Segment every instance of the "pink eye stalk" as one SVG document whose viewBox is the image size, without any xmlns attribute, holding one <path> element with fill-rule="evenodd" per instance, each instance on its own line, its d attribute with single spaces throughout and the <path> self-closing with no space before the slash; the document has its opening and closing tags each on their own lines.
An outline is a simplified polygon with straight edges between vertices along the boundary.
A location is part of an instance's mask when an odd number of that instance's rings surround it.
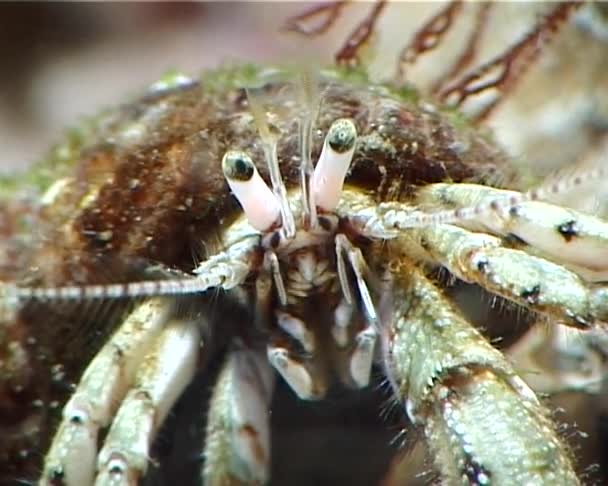
<svg viewBox="0 0 608 486">
<path fill-rule="evenodd" d="M 275 196 L 259 174 L 252 160 L 246 153 L 238 151 L 228 151 L 224 156 L 222 162 L 222 169 L 227 182 L 235 196 L 241 205 L 251 225 L 259 231 L 268 231 L 280 218 L 280 206 Z"/>
<path fill-rule="evenodd" d="M 332 124 L 325 139 L 321 155 L 314 172 L 312 183 L 312 190 L 314 194 L 314 200 L 318 207 L 326 211 L 331 211 L 335 209 L 339 202 L 345 178 L 354 153 L 357 136 L 356 126 L 350 119 L 339 119 Z"/>
</svg>

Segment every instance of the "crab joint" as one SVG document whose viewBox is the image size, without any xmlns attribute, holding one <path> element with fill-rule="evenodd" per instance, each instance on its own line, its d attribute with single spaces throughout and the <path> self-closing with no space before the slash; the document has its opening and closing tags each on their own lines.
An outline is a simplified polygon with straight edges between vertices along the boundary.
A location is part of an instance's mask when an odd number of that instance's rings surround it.
<svg viewBox="0 0 608 486">
<path fill-rule="evenodd" d="M 356 144 L 357 132 L 354 123 L 349 119 L 339 119 L 332 124 L 327 134 L 321 154 L 313 175 L 312 188 L 316 205 L 323 210 L 330 211 L 336 208 L 339 202 L 345 178 L 352 159 Z"/>
<path fill-rule="evenodd" d="M 265 231 L 272 227 L 278 220 L 280 216 L 280 207 L 276 198 L 271 190 L 260 176 L 252 160 L 246 153 L 239 151 L 227 151 L 222 160 L 222 169 L 225 177 L 232 191 L 242 207 L 251 225 L 258 230 Z"/>
<path fill-rule="evenodd" d="M 302 400 L 313 400 L 319 398 L 320 393 L 316 388 L 312 377 L 304 365 L 292 358 L 286 348 L 270 345 L 267 347 L 267 356 L 270 363 L 298 396 Z"/>
</svg>

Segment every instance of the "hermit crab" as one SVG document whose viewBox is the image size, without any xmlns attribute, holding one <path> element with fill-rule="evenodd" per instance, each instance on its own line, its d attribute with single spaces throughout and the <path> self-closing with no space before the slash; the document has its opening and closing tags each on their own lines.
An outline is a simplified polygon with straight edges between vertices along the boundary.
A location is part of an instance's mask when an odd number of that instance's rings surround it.
<svg viewBox="0 0 608 486">
<path fill-rule="evenodd" d="M 19 426 L 6 429 L 2 460 L 14 464 L 45 431 L 50 438 L 40 468 L 40 485 L 132 485 L 147 481 L 166 484 L 172 479 L 163 464 L 179 460 L 179 436 L 163 442 L 165 424 L 201 418 L 188 412 L 197 407 L 207 418 L 197 451 L 187 453 L 200 459 L 192 484 L 226 485 L 275 483 L 272 444 L 273 392 L 278 383 L 290 389 L 304 405 L 322 401 L 336 388 L 381 391 L 401 416 L 402 429 L 418 430 L 427 445 L 438 478 L 444 484 L 578 484 L 574 453 L 558 433 L 551 412 L 518 374 L 510 361 L 475 327 L 445 292 L 457 281 L 473 284 L 520 314 L 519 323 L 545 317 L 552 326 L 570 326 L 601 338 L 608 320 L 608 221 L 549 201 L 555 196 L 574 192 L 608 175 L 604 165 L 562 171 L 537 186 L 523 188 L 506 155 L 489 135 L 448 104 L 459 104 L 477 92 L 494 88 L 500 95 L 477 110 L 478 121 L 486 117 L 521 74 L 523 61 L 536 57 L 540 37 L 554 33 L 577 5 L 571 1 L 555 6 L 528 37 L 495 62 L 472 71 L 456 84 L 451 74 L 437 98 L 425 99 L 406 86 L 370 81 L 356 59 L 385 3 L 379 1 L 337 55 L 338 66 L 320 70 L 242 66 L 205 73 L 199 80 L 176 74 L 152 85 L 140 98 L 102 115 L 58 147 L 50 158 L 55 180 L 39 183 L 45 190 L 33 211 L 6 210 L 7 224 L 27 226 L 28 238 L 11 231 L 2 248 L 11 258 L 1 273 L 0 411 Z M 405 64 L 440 40 L 460 2 L 451 2 L 421 30 L 401 57 Z M 211 397 L 192 404 L 203 375 L 214 380 L 203 382 Z M 337 14 L 343 1 L 313 11 Z M 498 66 L 503 74 L 491 82 L 482 77 Z M 54 422 L 54 407 L 62 410 Z"/>
</svg>

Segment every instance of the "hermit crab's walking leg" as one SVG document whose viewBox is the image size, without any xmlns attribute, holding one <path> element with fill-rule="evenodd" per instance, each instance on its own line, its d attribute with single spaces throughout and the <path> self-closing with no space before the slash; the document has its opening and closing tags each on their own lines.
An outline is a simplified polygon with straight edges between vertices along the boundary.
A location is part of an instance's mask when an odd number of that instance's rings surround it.
<svg viewBox="0 0 608 486">
<path fill-rule="evenodd" d="M 606 280 L 608 276 L 608 223 L 598 218 L 570 209 L 539 201 L 528 201 L 517 204 L 500 204 L 501 201 L 517 200 L 520 193 L 471 184 L 432 184 L 419 191 L 417 203 L 438 206 L 457 208 L 476 205 L 484 201 L 496 201 L 496 210 L 479 214 L 469 221 L 454 222 L 459 225 L 476 229 L 503 237 L 508 237 L 539 251 L 541 255 L 559 263 L 567 265 L 591 280 Z"/>
<path fill-rule="evenodd" d="M 116 414 L 99 455 L 97 465 L 98 473 L 96 486 L 136 486 L 145 473 L 148 465 L 150 445 L 170 410 L 194 376 L 201 346 L 199 322 L 180 319 L 170 321 L 143 360 L 135 376 L 135 380 Z"/>
<path fill-rule="evenodd" d="M 208 418 L 204 457 L 204 466 L 202 474 L 205 486 L 222 486 L 264 484 L 269 479 L 270 469 L 270 450 L 269 409 L 274 386 L 274 372 L 268 363 L 265 352 L 237 349 L 230 353 L 221 371 L 212 396 Z"/>
<path fill-rule="evenodd" d="M 139 305 L 127 318 L 110 340 L 96 356 L 86 370 L 74 394 L 64 407 L 62 421 L 47 454 L 40 485 L 48 485 L 57 483 L 69 486 L 92 485 L 95 471 L 95 459 L 97 455 L 97 436 L 100 428 L 109 425 L 118 405 L 130 386 L 137 369 L 165 324 L 171 309 L 169 302 L 161 299 L 153 299 Z"/>
<path fill-rule="evenodd" d="M 523 251 L 502 247 L 500 239 L 486 234 L 476 233 L 451 225 L 437 225 L 409 230 L 408 234 L 430 256 L 430 260 L 444 266 L 454 275 L 467 282 L 476 283 L 485 289 L 519 304 L 555 317 L 561 322 L 577 327 L 588 328 L 596 322 L 608 322 L 608 306 L 607 289 L 603 287 L 590 287 L 575 273 L 561 266 Z"/>
<path fill-rule="evenodd" d="M 437 289 L 410 262 L 396 261 L 391 266 L 391 277 L 379 306 L 383 324 L 382 348 L 386 370 L 398 400 L 404 405 L 411 420 L 423 428 L 437 467 L 440 471 L 446 484 L 544 484 L 567 485 L 579 484 L 566 448 L 557 437 L 547 412 L 539 403 L 534 394 L 514 372 L 501 354 L 496 350 L 457 312 Z"/>
<path fill-rule="evenodd" d="M 360 225 L 360 231 L 369 236 L 392 238 L 402 237 L 401 246 L 407 246 L 407 251 L 431 262 L 441 264 L 462 280 L 476 283 L 490 291 L 522 305 L 554 316 L 568 324 L 578 327 L 587 328 L 596 322 L 608 322 L 608 287 L 588 282 L 602 279 L 608 270 L 608 224 L 600 219 L 536 200 L 543 192 L 539 190 L 522 193 L 501 190 L 470 184 L 432 184 L 418 191 L 417 205 L 430 205 L 432 212 L 422 212 L 416 207 L 400 202 L 385 203 L 371 210 L 354 208 L 350 213 L 353 221 Z M 564 179 L 548 187 L 553 193 L 571 184 L 577 185 L 595 172 L 574 174 L 571 181 Z M 502 247 L 507 241 L 484 233 L 494 233 L 508 240 L 513 238 L 518 245 L 530 245 L 525 251 Z M 458 226 L 485 232 L 474 233 Z M 460 226 L 443 224 L 450 221 Z"/>
</svg>

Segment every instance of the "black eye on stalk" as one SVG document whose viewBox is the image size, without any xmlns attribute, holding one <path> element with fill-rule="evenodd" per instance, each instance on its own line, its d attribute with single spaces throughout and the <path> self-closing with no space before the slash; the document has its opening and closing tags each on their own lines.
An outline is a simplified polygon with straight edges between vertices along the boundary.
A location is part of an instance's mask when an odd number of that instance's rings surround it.
<svg viewBox="0 0 608 486">
<path fill-rule="evenodd" d="M 327 137 L 327 142 L 332 150 L 338 153 L 344 153 L 352 149 L 355 143 L 357 136 L 356 128 L 353 122 L 348 119 L 341 119 L 334 122 L 330 128 Z"/>
<path fill-rule="evenodd" d="M 253 176 L 255 169 L 252 159 L 245 153 L 240 151 L 228 151 L 224 156 L 222 162 L 222 169 L 224 174 L 227 179 L 232 180 L 245 182 L 250 180 Z"/>
</svg>

